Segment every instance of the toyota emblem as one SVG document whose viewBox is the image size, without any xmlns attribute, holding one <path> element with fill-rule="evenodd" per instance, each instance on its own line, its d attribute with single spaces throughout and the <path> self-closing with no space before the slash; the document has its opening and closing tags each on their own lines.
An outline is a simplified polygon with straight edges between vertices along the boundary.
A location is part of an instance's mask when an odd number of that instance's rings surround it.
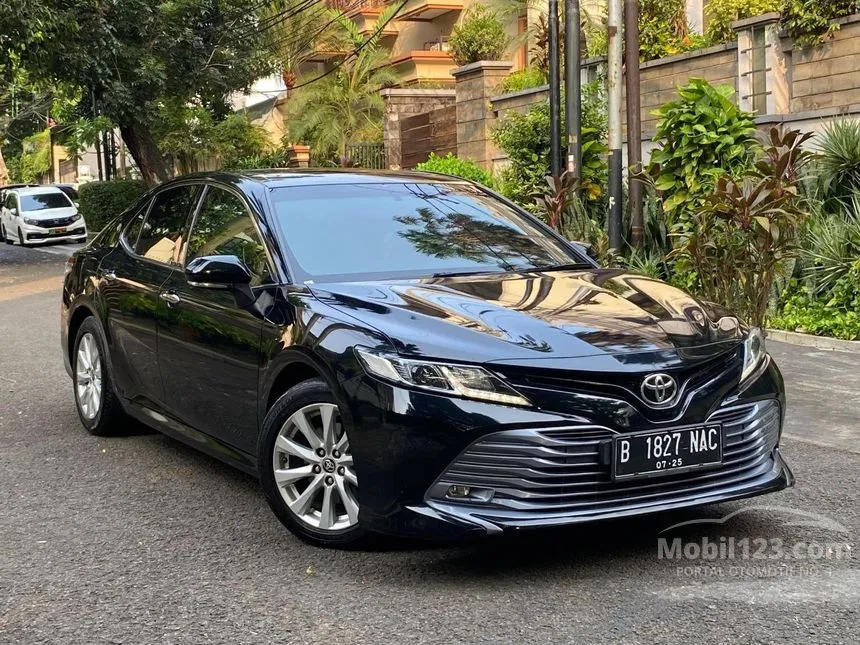
<svg viewBox="0 0 860 645">
<path fill-rule="evenodd" d="M 663 407 L 670 404 L 674 399 L 678 391 L 677 383 L 673 377 L 664 373 L 655 373 L 649 375 L 644 378 L 641 386 L 641 393 L 644 401 L 653 407 Z"/>
</svg>

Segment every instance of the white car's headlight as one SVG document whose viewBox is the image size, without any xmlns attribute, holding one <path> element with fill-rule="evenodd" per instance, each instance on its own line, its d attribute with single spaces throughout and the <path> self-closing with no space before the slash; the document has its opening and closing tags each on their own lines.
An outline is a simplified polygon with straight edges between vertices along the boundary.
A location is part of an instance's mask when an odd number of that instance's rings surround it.
<svg viewBox="0 0 860 645">
<path fill-rule="evenodd" d="M 397 356 L 375 352 L 366 348 L 356 347 L 355 351 L 365 369 L 368 373 L 381 379 L 424 390 L 474 399 L 514 405 L 530 405 L 529 401 L 515 390 L 490 372 L 480 367 L 449 364 L 402 358 Z"/>
<path fill-rule="evenodd" d="M 744 360 L 741 378 L 741 383 L 745 382 L 756 370 L 761 364 L 767 356 L 765 342 L 765 337 L 764 332 L 759 328 L 755 327 L 750 329 L 747 337 L 744 343 Z"/>
<path fill-rule="evenodd" d="M 26 224 L 36 226 L 41 226 L 40 221 L 35 219 L 24 217 L 23 219 Z"/>
</svg>

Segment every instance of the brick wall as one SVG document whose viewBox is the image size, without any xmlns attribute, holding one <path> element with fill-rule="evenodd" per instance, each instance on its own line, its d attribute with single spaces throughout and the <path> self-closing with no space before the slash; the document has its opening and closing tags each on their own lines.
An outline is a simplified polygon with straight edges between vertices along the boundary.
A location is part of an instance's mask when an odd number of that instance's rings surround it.
<svg viewBox="0 0 860 645">
<path fill-rule="evenodd" d="M 402 167 L 401 119 L 431 111 L 448 106 L 454 106 L 455 96 L 454 90 L 404 89 L 385 89 L 380 92 L 385 103 L 384 139 L 386 158 L 386 166 L 390 169 L 398 169 Z"/>
</svg>

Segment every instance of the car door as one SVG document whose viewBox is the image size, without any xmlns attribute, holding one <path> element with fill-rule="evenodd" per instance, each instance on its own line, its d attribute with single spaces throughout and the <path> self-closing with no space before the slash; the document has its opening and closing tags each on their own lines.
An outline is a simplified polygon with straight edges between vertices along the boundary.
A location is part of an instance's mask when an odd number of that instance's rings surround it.
<svg viewBox="0 0 860 645">
<path fill-rule="evenodd" d="M 165 315 L 159 318 L 159 360 L 169 411 L 183 422 L 245 452 L 254 453 L 258 430 L 257 407 L 261 344 L 262 321 L 259 316 L 239 307 L 231 289 L 196 286 L 188 281 L 183 270 L 174 272 L 162 287 L 162 293 L 169 303 Z M 236 255 L 246 263 L 253 277 L 251 287 L 256 289 L 269 280 L 270 270 L 265 249 L 248 206 L 240 194 L 224 187 L 210 185 L 206 189 L 189 235 L 183 265 L 198 257 L 217 255 Z"/>
<path fill-rule="evenodd" d="M 99 286 L 105 310 L 115 384 L 121 396 L 159 409 L 164 403 L 163 387 L 157 360 L 157 319 L 166 310 L 166 304 L 160 297 L 162 286 L 176 269 L 183 237 L 199 195 L 200 185 L 181 185 L 159 192 L 133 216 L 115 249 L 102 260 L 99 266 Z"/>
</svg>

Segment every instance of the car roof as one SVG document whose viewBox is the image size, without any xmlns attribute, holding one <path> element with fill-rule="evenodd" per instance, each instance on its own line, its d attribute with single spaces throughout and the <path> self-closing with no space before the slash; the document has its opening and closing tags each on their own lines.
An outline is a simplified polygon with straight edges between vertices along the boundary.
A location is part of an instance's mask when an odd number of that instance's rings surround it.
<svg viewBox="0 0 860 645">
<path fill-rule="evenodd" d="M 429 182 L 440 183 L 465 183 L 463 179 L 457 177 L 435 173 L 408 171 L 390 171 L 351 169 L 267 169 L 206 173 L 199 173 L 195 176 L 233 183 L 238 180 L 251 181 L 272 188 L 292 186 L 302 186 L 344 184 L 403 183 Z M 190 174 L 176 179 L 188 179 Z"/>
<path fill-rule="evenodd" d="M 55 186 L 34 186 L 30 187 L 22 187 L 10 189 L 10 192 L 14 192 L 20 195 L 47 194 L 45 193 L 59 193 L 66 194 L 64 192 Z"/>
</svg>

